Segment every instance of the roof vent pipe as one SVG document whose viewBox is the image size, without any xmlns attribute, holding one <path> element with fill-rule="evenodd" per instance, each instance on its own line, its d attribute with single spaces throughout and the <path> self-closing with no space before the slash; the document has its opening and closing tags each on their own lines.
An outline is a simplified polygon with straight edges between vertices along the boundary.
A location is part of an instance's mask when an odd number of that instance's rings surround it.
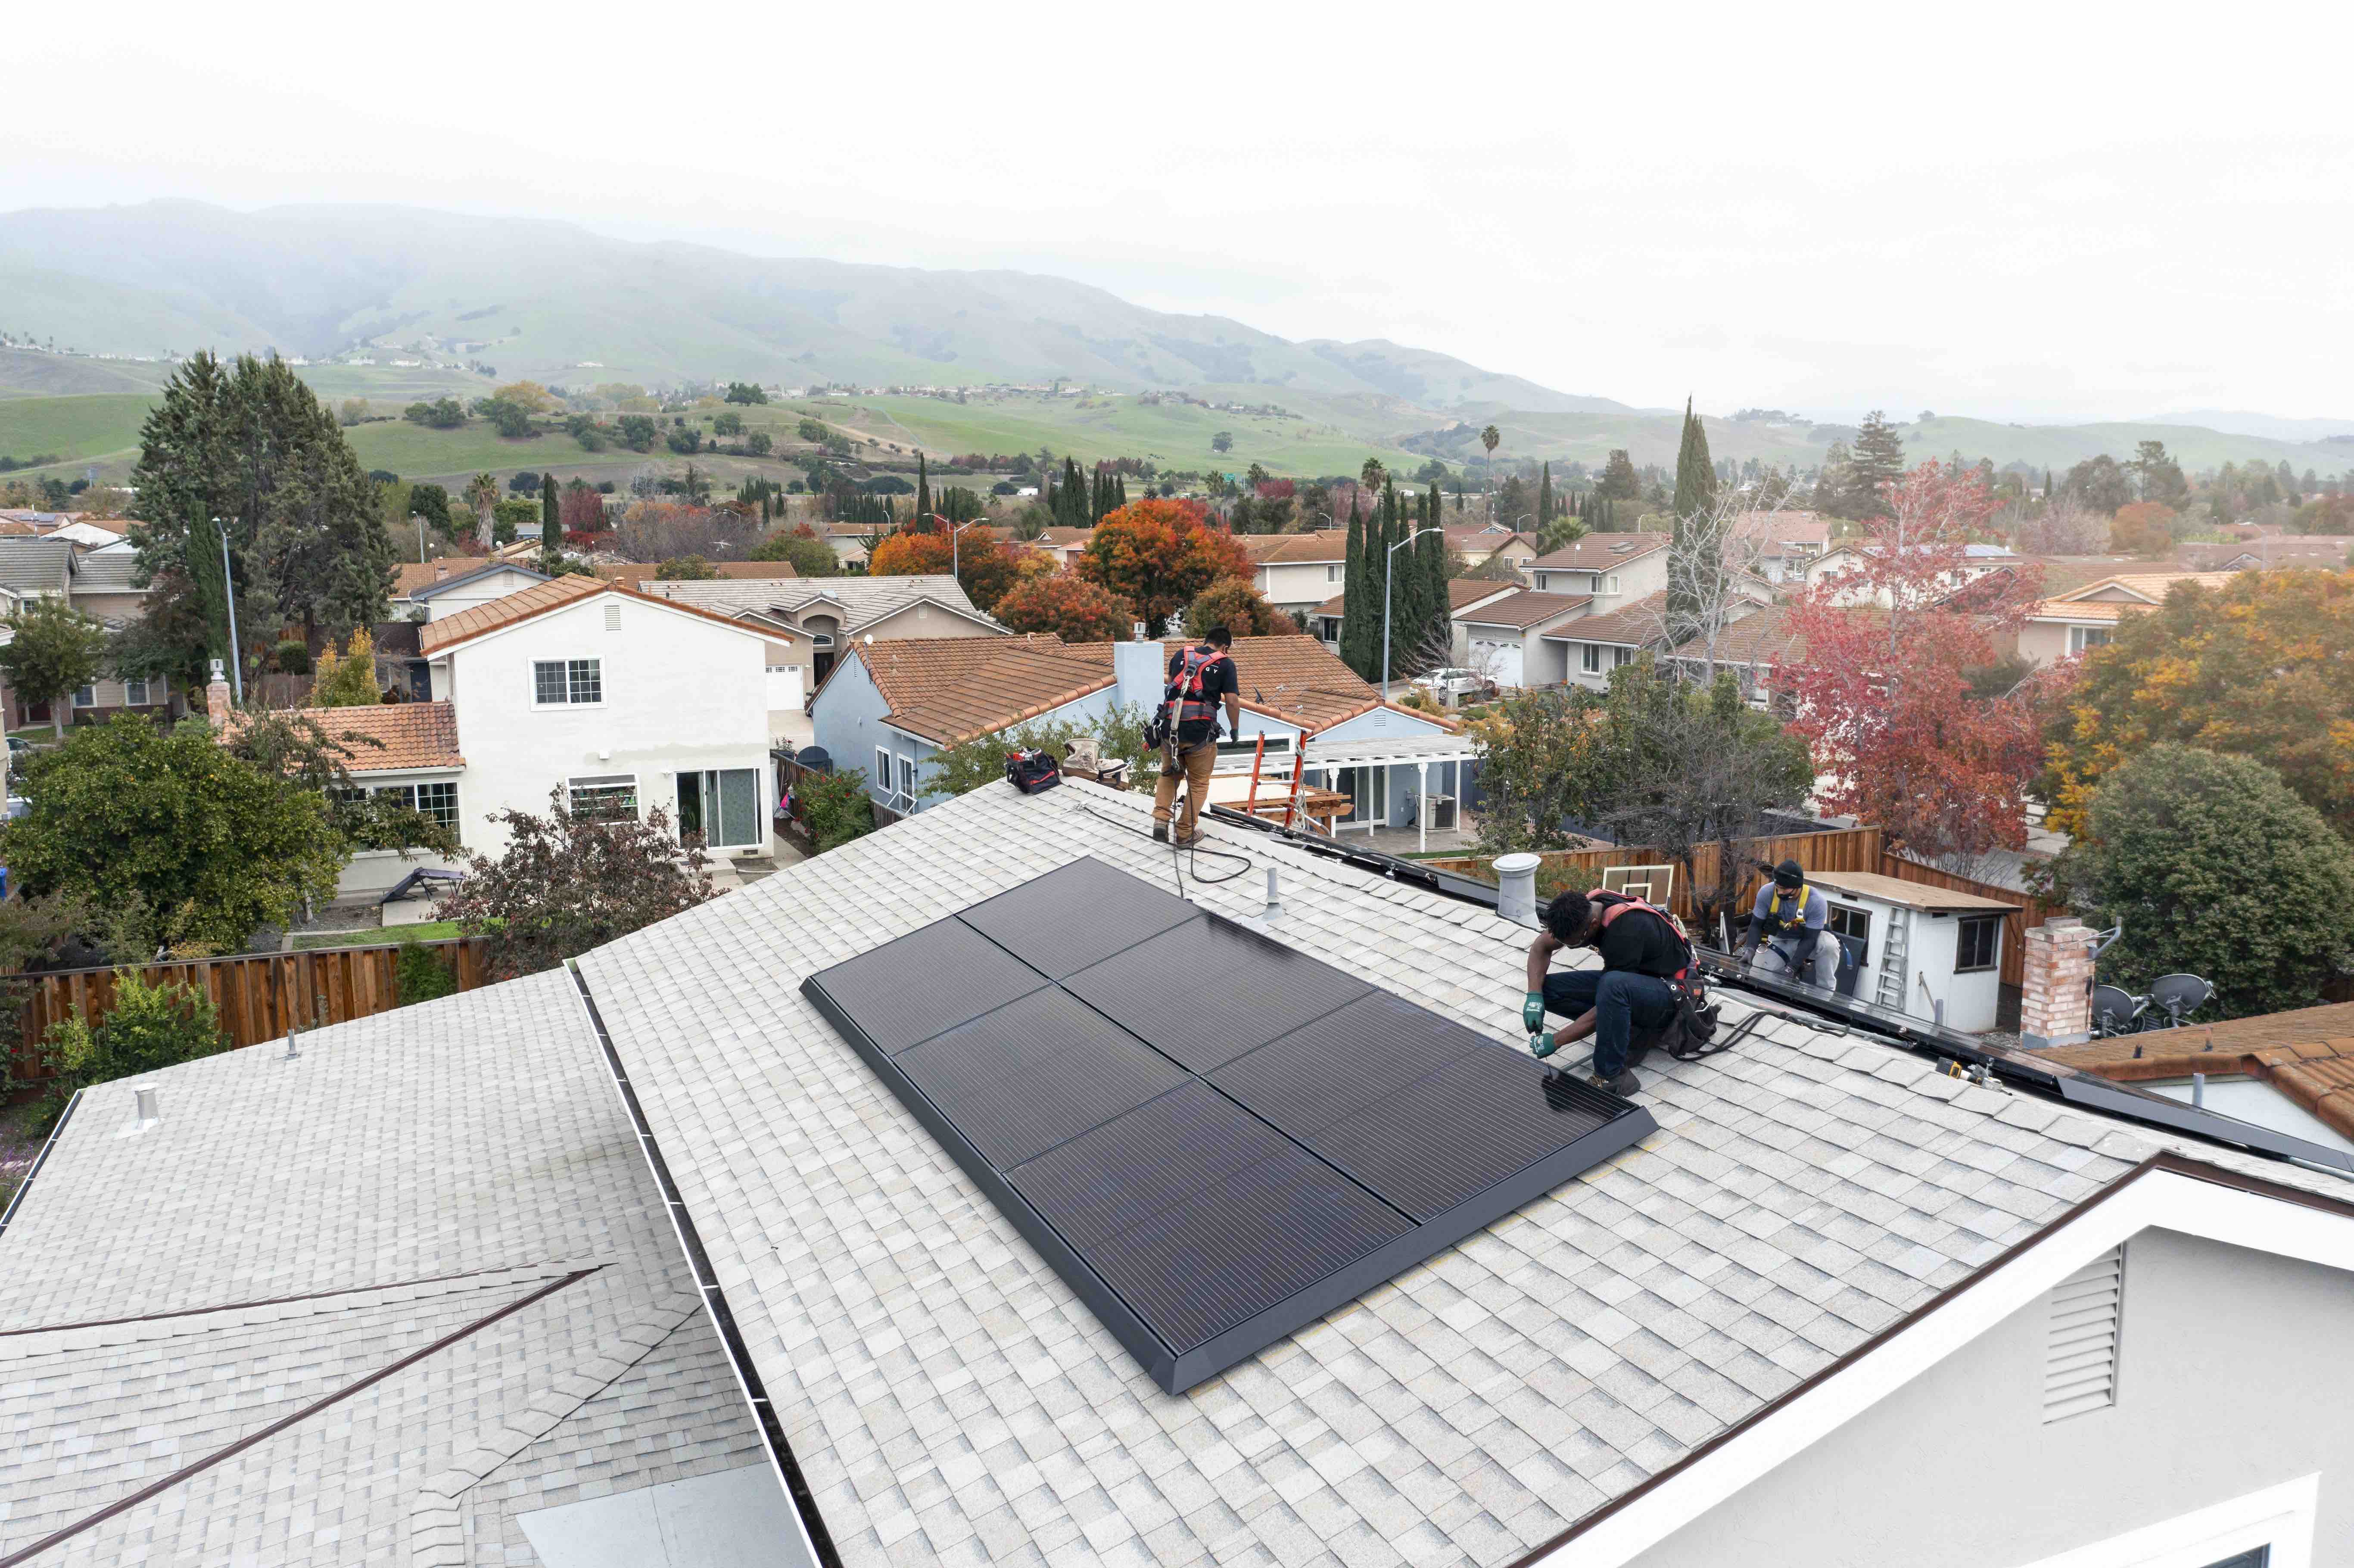
<svg viewBox="0 0 2354 1568">
<path fill-rule="evenodd" d="M 1497 857 L 1492 863 L 1499 881 L 1498 913 L 1506 919 L 1532 927 L 1539 925 L 1535 895 L 1535 874 L 1542 861 L 1536 853 L 1518 853 Z"/>
<path fill-rule="evenodd" d="M 134 1087 L 134 1099 L 137 1120 L 143 1123 L 151 1123 L 159 1120 L 157 1090 L 151 1086 Z"/>
<path fill-rule="evenodd" d="M 1271 864 L 1267 868 L 1267 885 L 1266 903 L 1261 914 L 1263 919 L 1271 920 L 1279 916 L 1283 912 L 1279 895 L 1278 868 Z"/>
</svg>

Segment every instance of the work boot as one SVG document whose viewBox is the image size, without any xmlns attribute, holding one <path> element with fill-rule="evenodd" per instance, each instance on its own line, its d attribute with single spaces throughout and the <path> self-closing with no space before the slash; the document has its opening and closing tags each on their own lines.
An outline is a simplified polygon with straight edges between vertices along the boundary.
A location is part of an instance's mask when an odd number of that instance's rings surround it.
<svg viewBox="0 0 2354 1568">
<path fill-rule="evenodd" d="M 1176 848 L 1189 850 L 1198 847 L 1204 842 L 1204 836 L 1197 831 L 1192 834 L 1180 837 L 1175 840 Z"/>
<path fill-rule="evenodd" d="M 1632 1070 L 1622 1070 L 1615 1078 L 1604 1079 L 1597 1074 L 1591 1080 L 1594 1086 L 1623 1098 L 1631 1097 L 1640 1089 L 1640 1080 Z"/>
<path fill-rule="evenodd" d="M 1170 825 L 1164 821 L 1155 821 L 1150 835 L 1155 842 L 1168 842 L 1170 835 Z"/>
</svg>

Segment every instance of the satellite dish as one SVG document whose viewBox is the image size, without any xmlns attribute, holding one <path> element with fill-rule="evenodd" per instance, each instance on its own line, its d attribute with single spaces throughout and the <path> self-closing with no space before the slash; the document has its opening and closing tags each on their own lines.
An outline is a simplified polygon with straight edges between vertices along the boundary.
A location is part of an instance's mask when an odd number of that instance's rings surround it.
<svg viewBox="0 0 2354 1568">
<path fill-rule="evenodd" d="M 2152 982 L 2149 999 L 2152 1003 L 2164 1011 L 2178 1027 L 2181 1019 L 2209 1000 L 2214 994 L 2214 988 L 2200 977 L 2185 973 L 2160 976 Z"/>
<path fill-rule="evenodd" d="M 2116 986 L 2102 984 L 2094 987 L 2091 1001 L 2092 1020 L 2097 1031 L 2114 1033 L 2126 1032 L 2131 1025 L 2136 1014 L 2135 1000 L 2127 991 Z"/>
</svg>

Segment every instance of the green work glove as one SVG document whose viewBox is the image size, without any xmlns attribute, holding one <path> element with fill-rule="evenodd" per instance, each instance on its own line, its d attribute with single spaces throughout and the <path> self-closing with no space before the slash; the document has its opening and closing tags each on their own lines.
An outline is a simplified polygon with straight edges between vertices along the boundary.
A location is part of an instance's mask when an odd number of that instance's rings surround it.
<svg viewBox="0 0 2354 1568">
<path fill-rule="evenodd" d="M 1529 1044 L 1532 1054 L 1540 1060 L 1548 1057 L 1555 1052 L 1557 1045 L 1553 1032 L 1545 1031 L 1532 1035 Z"/>
<path fill-rule="evenodd" d="M 1532 1034 L 1542 1029 L 1544 1020 L 1545 1007 L 1542 991 L 1532 991 L 1525 993 L 1522 1016 L 1525 1029 Z"/>
</svg>

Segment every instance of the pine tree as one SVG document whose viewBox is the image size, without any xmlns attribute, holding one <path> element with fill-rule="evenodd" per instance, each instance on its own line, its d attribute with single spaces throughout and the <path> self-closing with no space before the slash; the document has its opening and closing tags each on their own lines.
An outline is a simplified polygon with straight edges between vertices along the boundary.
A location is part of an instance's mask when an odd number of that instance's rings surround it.
<svg viewBox="0 0 2354 1568">
<path fill-rule="evenodd" d="M 1548 461 L 1542 466 L 1536 514 L 1537 531 L 1541 535 L 1550 525 L 1554 516 L 1554 494 L 1550 477 L 1550 465 Z"/>
<path fill-rule="evenodd" d="M 560 551 L 562 543 L 559 496 L 556 480 L 551 471 L 542 474 L 541 492 L 543 551 L 552 554 Z"/>
<path fill-rule="evenodd" d="M 1448 584 L 1448 543 L 1443 532 L 1429 533 L 1416 543 L 1421 567 L 1423 612 L 1420 631 L 1414 645 L 1417 651 L 1451 647 L 1451 599 Z M 1441 523 L 1440 503 L 1435 489 L 1428 499 L 1428 519 L 1433 525 Z M 1441 661 L 1451 660 L 1451 652 Z"/>
<path fill-rule="evenodd" d="M 918 482 L 916 494 L 915 514 L 917 519 L 928 517 L 935 510 L 928 482 L 927 463 L 925 454 L 918 450 Z"/>
<path fill-rule="evenodd" d="M 1124 476 L 1115 475 L 1114 510 L 1123 509 L 1129 503 L 1125 486 Z"/>
<path fill-rule="evenodd" d="M 1694 415 L 1689 397 L 1678 460 L 1674 507 L 1675 516 L 1680 520 L 1712 510 L 1715 502 L 1717 477 L 1702 425 Z"/>
<path fill-rule="evenodd" d="M 1885 516 L 1890 510 L 1885 495 L 1904 472 L 1904 457 L 1902 438 L 1887 424 L 1881 410 L 1872 410 L 1863 421 L 1850 458 L 1845 495 L 1850 515 L 1860 518 Z"/>
</svg>

